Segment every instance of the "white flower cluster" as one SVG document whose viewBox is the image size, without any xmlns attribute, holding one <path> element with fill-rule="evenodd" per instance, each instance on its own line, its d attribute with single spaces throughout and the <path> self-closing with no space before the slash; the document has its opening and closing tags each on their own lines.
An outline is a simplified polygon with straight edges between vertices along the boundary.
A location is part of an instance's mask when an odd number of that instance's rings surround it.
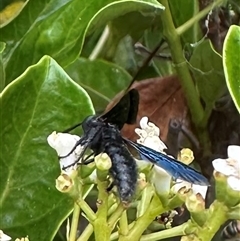
<svg viewBox="0 0 240 241">
<path fill-rule="evenodd" d="M 148 117 L 144 117 L 140 120 L 140 124 L 141 130 L 140 128 L 136 128 L 135 130 L 136 134 L 138 134 L 140 138 L 137 141 L 137 142 L 155 150 L 160 152 L 165 153 L 163 149 L 167 149 L 167 147 L 161 140 L 159 136 L 160 136 L 160 130 L 154 123 L 148 122 Z"/>
<path fill-rule="evenodd" d="M 164 149 L 167 149 L 166 145 L 162 142 L 159 136 L 160 136 L 160 130 L 154 123 L 148 122 L 148 117 L 143 117 L 140 121 L 140 127 L 142 128 L 136 128 L 135 130 L 136 134 L 140 137 L 137 141 L 139 143 L 150 148 L 163 153 L 165 154 Z M 153 169 L 153 173 L 152 182 L 159 193 L 164 193 L 169 192 L 170 188 L 171 180 L 171 176 L 163 169 L 158 166 L 154 165 Z"/>
<path fill-rule="evenodd" d="M 140 121 L 140 125 L 141 129 L 136 127 L 135 131 L 139 136 L 140 137 L 137 141 L 137 142 L 157 151 L 166 154 L 163 149 L 167 149 L 166 145 L 164 144 L 160 138 L 160 129 L 154 124 L 150 122 L 148 122 L 148 117 L 143 117 Z M 154 184 L 157 191 L 157 192 L 162 193 L 166 192 L 165 193 L 170 191 L 170 186 L 172 178 L 165 170 L 156 165 L 154 165 L 154 175 L 152 181 Z M 207 186 L 202 186 L 189 183 L 178 179 L 177 178 L 176 183 L 172 188 L 173 193 L 177 193 L 180 189 L 184 188 L 187 190 L 192 189 L 193 193 L 195 194 L 200 193 L 203 198 L 205 199 L 206 194 L 207 190 Z"/>
<path fill-rule="evenodd" d="M 226 159 L 219 159 L 221 158 L 216 159 L 212 162 L 214 167 L 215 171 L 220 173 L 226 176 L 227 178 L 227 182 L 230 188 L 237 191 L 240 191 L 240 146 L 234 145 L 229 145 L 228 148 L 227 153 L 228 151 L 228 158 Z"/>
</svg>

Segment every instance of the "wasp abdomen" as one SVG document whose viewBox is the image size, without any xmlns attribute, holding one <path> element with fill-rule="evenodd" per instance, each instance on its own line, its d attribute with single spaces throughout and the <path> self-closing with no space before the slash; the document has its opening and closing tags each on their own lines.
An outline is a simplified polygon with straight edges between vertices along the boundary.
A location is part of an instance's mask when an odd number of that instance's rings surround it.
<svg viewBox="0 0 240 241">
<path fill-rule="evenodd" d="M 106 143 L 105 147 L 105 151 L 109 156 L 110 157 L 112 162 L 112 166 L 110 170 L 110 174 L 111 174 L 114 180 L 114 184 L 115 184 L 118 190 L 119 195 L 122 202 L 127 202 L 131 201 L 131 199 L 135 191 L 137 182 L 137 168 L 135 160 L 133 158 L 126 148 L 120 143 L 113 141 L 115 142 L 112 142 Z"/>
</svg>

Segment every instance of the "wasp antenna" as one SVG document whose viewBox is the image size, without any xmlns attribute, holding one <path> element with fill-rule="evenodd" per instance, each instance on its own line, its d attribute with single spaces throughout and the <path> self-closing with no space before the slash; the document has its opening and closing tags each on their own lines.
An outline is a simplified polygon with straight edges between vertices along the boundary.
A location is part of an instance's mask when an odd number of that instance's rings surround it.
<svg viewBox="0 0 240 241">
<path fill-rule="evenodd" d="M 165 41 L 163 38 L 157 45 L 153 51 L 151 53 L 145 60 L 141 67 L 138 70 L 131 81 L 127 88 L 125 92 L 129 91 L 128 90 L 136 80 L 139 76 L 140 74 L 143 70 L 149 63 L 156 54 L 157 52 Z"/>
<path fill-rule="evenodd" d="M 79 123 L 61 132 L 63 133 L 67 133 L 82 125 L 83 122 Z"/>
</svg>

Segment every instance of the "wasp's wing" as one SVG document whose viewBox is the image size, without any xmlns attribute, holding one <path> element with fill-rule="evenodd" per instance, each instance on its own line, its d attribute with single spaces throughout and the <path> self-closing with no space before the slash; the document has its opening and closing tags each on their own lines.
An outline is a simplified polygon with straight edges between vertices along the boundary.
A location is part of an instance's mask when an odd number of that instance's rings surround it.
<svg viewBox="0 0 240 241">
<path fill-rule="evenodd" d="M 130 91 L 126 93 L 114 107 L 107 112 L 100 116 L 100 118 L 104 120 L 103 121 L 117 125 L 119 129 L 123 129 L 122 128 L 125 123 L 130 124 L 132 124 L 136 122 L 137 112 L 138 114 L 139 95 L 138 91 L 135 89 L 131 89 Z"/>
<path fill-rule="evenodd" d="M 128 144 L 135 148 L 141 156 L 145 157 L 147 160 L 158 166 L 162 168 L 171 175 L 175 179 L 180 179 L 194 184 L 203 185 L 209 185 L 209 183 L 207 179 L 200 173 L 194 169 L 185 164 L 178 161 L 173 158 L 170 157 L 140 144 L 136 143 L 124 138 L 124 141 Z"/>
</svg>

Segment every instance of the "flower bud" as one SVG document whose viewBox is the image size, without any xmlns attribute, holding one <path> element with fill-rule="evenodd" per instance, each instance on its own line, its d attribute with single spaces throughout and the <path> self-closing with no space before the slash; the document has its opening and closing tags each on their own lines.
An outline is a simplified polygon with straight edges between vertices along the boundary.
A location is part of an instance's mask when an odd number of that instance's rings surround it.
<svg viewBox="0 0 240 241">
<path fill-rule="evenodd" d="M 79 192 L 82 184 L 80 180 L 77 175 L 79 175 L 78 174 L 77 170 L 74 170 L 74 171 L 70 173 L 66 172 L 63 171 L 60 176 L 56 179 L 56 185 L 57 190 L 63 193 L 69 193 L 67 194 L 75 199 L 79 196 Z"/>
<path fill-rule="evenodd" d="M 178 157 L 177 159 L 182 162 L 186 164 L 187 165 L 191 163 L 194 159 L 193 151 L 191 149 L 187 148 L 184 148 L 179 152 Z"/>
<path fill-rule="evenodd" d="M 97 169 L 101 170 L 102 171 L 109 170 L 111 168 L 112 164 L 111 160 L 107 154 L 106 153 L 102 153 L 98 155 L 95 158 L 95 162 Z"/>
<path fill-rule="evenodd" d="M 70 191 L 72 188 L 73 184 L 73 180 L 68 174 L 63 172 L 56 180 L 56 187 L 58 190 L 59 191 L 65 193 L 70 192 Z"/>
<path fill-rule="evenodd" d="M 20 239 L 18 238 L 14 241 L 29 241 L 28 237 L 24 237 L 26 238 L 22 238 Z M 1 241 L 2 241 L 2 240 L 1 239 Z"/>
<path fill-rule="evenodd" d="M 97 175 L 98 179 L 102 181 L 106 180 L 106 179 L 108 175 L 110 167 L 111 169 L 112 164 L 111 160 L 107 154 L 106 153 L 103 153 L 99 154 L 99 155 L 95 157 L 95 162 L 97 170 Z"/>
</svg>

